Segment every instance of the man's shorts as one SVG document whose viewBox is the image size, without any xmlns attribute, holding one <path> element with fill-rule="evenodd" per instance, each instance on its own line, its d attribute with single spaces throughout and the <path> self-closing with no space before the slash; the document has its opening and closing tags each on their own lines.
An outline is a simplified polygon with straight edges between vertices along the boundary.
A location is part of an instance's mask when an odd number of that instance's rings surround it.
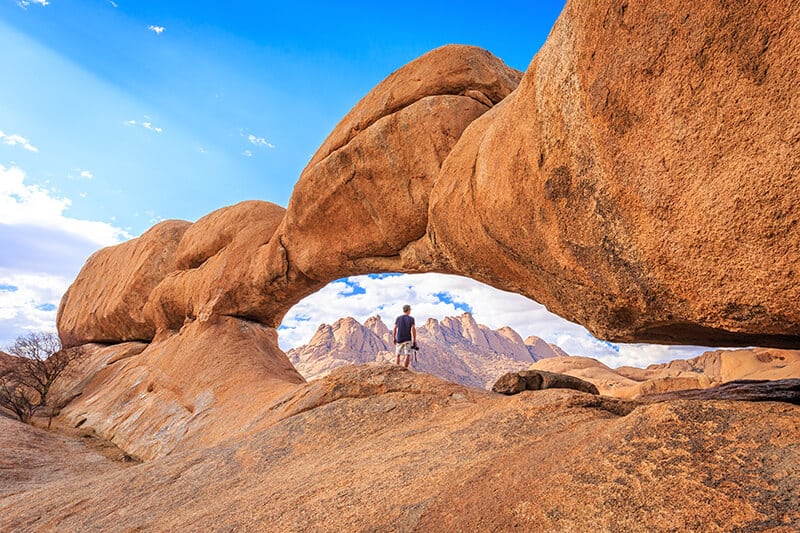
<svg viewBox="0 0 800 533">
<path fill-rule="evenodd" d="M 396 345 L 396 356 L 405 355 L 410 355 L 411 351 L 412 341 L 407 341 L 405 342 L 401 342 Z"/>
</svg>

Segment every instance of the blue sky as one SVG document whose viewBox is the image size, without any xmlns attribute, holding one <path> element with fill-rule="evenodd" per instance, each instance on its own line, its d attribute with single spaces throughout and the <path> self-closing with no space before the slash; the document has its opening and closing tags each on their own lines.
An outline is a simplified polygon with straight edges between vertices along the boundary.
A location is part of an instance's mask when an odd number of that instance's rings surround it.
<svg viewBox="0 0 800 533">
<path fill-rule="evenodd" d="M 218 207 L 254 197 L 286 205 L 297 176 L 322 141 L 342 117 L 364 94 L 396 68 L 440 45 L 455 42 L 484 46 L 516 68 L 524 70 L 560 12 L 563 2 L 511 3 L 503 7 L 453 2 L 406 2 L 400 6 L 374 2 L 326 3 L 110 1 L 42 0 L 24 5 L 17 0 L 0 0 L 0 46 L 3 50 L 3 72 L 11 74 L 0 87 L 0 130 L 27 138 L 40 152 L 8 154 L 26 170 L 29 183 L 44 185 L 71 199 L 70 216 L 110 222 L 136 236 L 160 218 L 196 219 Z"/>
<path fill-rule="evenodd" d="M 546 37 L 563 6 L 563 1 L 484 3 L 458 2 L 405 2 L 401 5 L 372 2 L 279 3 L 250 1 L 0 0 L 0 66 L 4 75 L 0 87 L 0 247 L 0 347 L 29 330 L 53 329 L 57 302 L 88 256 L 97 249 L 138 235 L 159 220 L 177 218 L 192 221 L 220 207 L 248 199 L 263 199 L 285 206 L 300 172 L 332 128 L 359 99 L 395 69 L 438 46 L 454 42 L 484 47 L 517 69 L 524 70 Z M 581 327 L 561 321 L 533 302 L 464 279 L 432 275 L 428 277 L 358 277 L 333 284 L 303 302 L 287 316 L 280 341 L 284 347 L 308 340 L 320 322 L 336 320 L 326 309 L 361 319 L 382 310 L 387 321 L 393 313 L 389 300 L 411 300 L 418 310 L 439 318 L 469 310 L 493 328 L 509 324 L 524 335 L 536 334 L 554 342 L 572 343 L 587 356 L 612 357 L 620 351 L 592 338 Z M 653 347 L 647 362 L 699 350 Z"/>
</svg>

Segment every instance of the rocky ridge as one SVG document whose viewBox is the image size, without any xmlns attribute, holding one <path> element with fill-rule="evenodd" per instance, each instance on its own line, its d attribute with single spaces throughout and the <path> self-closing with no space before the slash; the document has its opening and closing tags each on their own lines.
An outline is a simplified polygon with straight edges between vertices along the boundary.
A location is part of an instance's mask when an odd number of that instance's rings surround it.
<svg viewBox="0 0 800 533">
<path fill-rule="evenodd" d="M 651 365 L 644 369 L 626 366 L 613 369 L 597 360 L 586 357 L 557 357 L 534 363 L 530 369 L 567 374 L 590 382 L 596 385 L 602 394 L 623 398 L 636 398 L 641 396 L 695 389 L 706 389 L 739 380 L 781 380 L 800 378 L 800 351 L 764 348 L 737 350 L 720 350 L 707 352 L 695 358 Z"/>
<path fill-rule="evenodd" d="M 526 369 L 535 361 L 564 354 L 563 350 L 533 335 L 524 340 L 513 329 L 506 327 L 494 330 L 477 323 L 471 313 L 465 313 L 458 317 L 447 317 L 440 321 L 429 317 L 424 324 L 417 325 L 417 339 L 420 350 L 411 360 L 411 367 L 416 371 L 428 373 L 449 381 L 479 388 L 489 388 L 499 376 L 507 372 Z M 391 332 L 379 316 L 373 316 L 362 325 L 352 318 L 342 318 L 331 325 L 321 324 L 308 344 L 288 350 L 286 355 L 298 371 L 308 380 L 322 378 L 338 366 L 376 362 L 394 362 L 395 358 Z"/>
</svg>

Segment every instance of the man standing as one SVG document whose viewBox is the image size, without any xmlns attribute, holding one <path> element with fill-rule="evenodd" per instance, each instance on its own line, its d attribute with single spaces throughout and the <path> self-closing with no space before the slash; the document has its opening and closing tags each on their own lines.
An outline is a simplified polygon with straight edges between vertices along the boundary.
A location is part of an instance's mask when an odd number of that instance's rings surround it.
<svg viewBox="0 0 800 533">
<path fill-rule="evenodd" d="M 397 316 L 393 332 L 393 339 L 396 346 L 396 364 L 400 365 L 400 360 L 401 354 L 405 354 L 404 367 L 408 368 L 412 344 L 416 345 L 416 337 L 415 320 L 410 314 L 411 309 L 410 305 L 403 305 L 403 315 Z"/>
</svg>

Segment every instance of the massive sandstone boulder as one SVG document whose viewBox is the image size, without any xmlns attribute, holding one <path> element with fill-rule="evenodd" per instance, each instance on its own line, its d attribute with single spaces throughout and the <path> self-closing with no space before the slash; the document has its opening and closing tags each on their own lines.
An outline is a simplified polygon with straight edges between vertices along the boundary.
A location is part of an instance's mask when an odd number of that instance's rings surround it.
<svg viewBox="0 0 800 533">
<path fill-rule="evenodd" d="M 57 321 L 62 344 L 66 347 L 95 342 L 121 342 L 141 340 L 148 341 L 155 336 L 155 325 L 145 317 L 144 306 L 151 292 L 169 273 L 175 270 L 175 251 L 190 222 L 171 220 L 157 224 L 139 237 L 118 245 L 102 249 L 91 256 L 60 302 Z"/>
<path fill-rule="evenodd" d="M 290 306 L 334 279 L 353 274 L 389 271 L 425 272 L 433 269 L 428 250 L 422 257 L 416 255 L 415 243 L 424 238 L 427 226 L 428 197 L 445 159 L 468 125 L 515 89 L 522 74 L 508 67 L 486 51 L 469 46 L 445 46 L 427 54 L 396 71 L 369 93 L 337 126 L 317 152 L 298 180 L 276 239 L 253 262 L 253 282 L 267 296 L 242 304 L 241 312 L 277 327 Z"/>
</svg>

